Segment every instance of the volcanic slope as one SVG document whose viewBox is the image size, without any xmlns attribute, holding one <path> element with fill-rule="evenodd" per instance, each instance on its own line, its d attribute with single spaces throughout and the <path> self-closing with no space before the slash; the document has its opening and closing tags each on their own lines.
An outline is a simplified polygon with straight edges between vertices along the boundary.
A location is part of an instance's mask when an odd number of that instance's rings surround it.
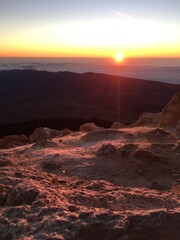
<svg viewBox="0 0 180 240">
<path fill-rule="evenodd" d="M 42 128 L 38 130 L 24 143 L 0 148 L 0 239 L 38 240 L 42 239 L 49 240 L 125 240 L 152 240 L 156 239 L 165 240 L 178 240 L 180 236 L 180 217 L 179 190 L 180 175 L 179 171 L 180 147 L 180 132 L 174 128 L 164 129 L 157 127 L 140 126 L 136 127 L 116 129 L 108 129 L 98 128 L 88 132 L 78 131 L 74 132 L 68 131 L 60 132 L 53 130 Z"/>
</svg>

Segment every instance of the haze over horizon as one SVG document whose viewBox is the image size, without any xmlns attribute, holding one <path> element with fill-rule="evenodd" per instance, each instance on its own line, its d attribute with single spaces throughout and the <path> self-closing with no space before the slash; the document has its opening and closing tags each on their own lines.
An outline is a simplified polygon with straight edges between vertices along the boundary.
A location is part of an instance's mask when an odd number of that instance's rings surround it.
<svg viewBox="0 0 180 240">
<path fill-rule="evenodd" d="M 25 1 L 21 0 L 1 0 L 0 5 L 0 57 L 113 57 L 118 51 L 123 52 L 125 57 L 180 57 L 180 17 L 179 12 L 180 6 L 180 2 L 176 0 L 169 1 L 165 0 L 146 2 L 140 0 L 134 1 L 128 0 L 124 2 L 116 0 L 112 1 L 88 1 L 76 0 L 72 1 L 40 0 Z"/>
</svg>

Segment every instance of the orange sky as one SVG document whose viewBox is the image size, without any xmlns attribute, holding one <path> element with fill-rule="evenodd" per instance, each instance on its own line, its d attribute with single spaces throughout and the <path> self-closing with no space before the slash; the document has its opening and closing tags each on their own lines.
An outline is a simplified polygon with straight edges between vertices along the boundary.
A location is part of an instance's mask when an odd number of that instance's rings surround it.
<svg viewBox="0 0 180 240">
<path fill-rule="evenodd" d="M 20 0 L 16 2 L 20 5 L 15 5 L 14 1 L 7 0 L 7 5 L 0 5 L 2 13 L 0 16 L 0 25 L 1 29 L 0 38 L 0 57 L 112 57 L 118 52 L 122 52 L 125 57 L 180 57 L 180 25 L 178 21 L 170 21 L 162 16 L 158 18 L 151 18 L 151 11 L 146 10 L 152 6 L 147 6 L 143 9 L 147 17 L 143 16 L 141 12 L 136 9 L 135 11 L 131 8 L 130 1 L 127 1 L 126 12 L 114 10 L 120 3 L 115 1 L 116 5 L 110 4 L 108 0 L 104 2 L 104 9 L 99 9 L 99 14 L 94 16 L 91 12 L 87 12 L 87 16 L 83 15 L 84 11 L 97 8 L 101 5 L 95 3 L 91 4 L 82 5 L 82 0 L 77 1 L 81 2 L 82 8 L 76 8 L 73 12 L 73 6 L 66 5 L 57 1 L 50 5 L 49 1 L 43 1 L 44 5 L 33 5 L 34 0 L 30 3 L 25 3 Z M 37 10 L 42 11 L 40 16 L 35 14 Z"/>
</svg>

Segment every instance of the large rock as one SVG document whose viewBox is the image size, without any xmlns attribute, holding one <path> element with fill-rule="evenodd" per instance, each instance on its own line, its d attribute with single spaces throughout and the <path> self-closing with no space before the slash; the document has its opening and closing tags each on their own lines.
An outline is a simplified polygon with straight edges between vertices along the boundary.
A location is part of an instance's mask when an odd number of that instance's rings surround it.
<svg viewBox="0 0 180 240">
<path fill-rule="evenodd" d="M 99 156 L 104 156 L 104 157 L 108 156 L 112 156 L 120 154 L 121 152 L 117 147 L 111 144 L 103 144 L 98 150 L 96 154 Z"/>
<path fill-rule="evenodd" d="M 128 230 L 127 228 L 126 233 L 128 233 L 128 238 L 120 238 L 118 239 L 137 240 L 169 240 L 178 240 L 180 235 L 180 212 L 171 210 L 172 211 L 166 211 L 158 210 L 160 211 L 152 212 L 150 211 L 144 214 L 135 214 L 130 216 L 129 219 Z"/>
<path fill-rule="evenodd" d="M 70 129 L 66 128 L 60 131 L 60 135 L 61 137 L 71 134 L 72 132 Z"/>
<path fill-rule="evenodd" d="M 147 150 L 141 149 L 140 149 L 136 151 L 133 156 L 137 159 L 143 161 L 147 164 L 160 163 L 167 163 L 168 159 L 164 157 L 159 155 Z"/>
<path fill-rule="evenodd" d="M 8 206 L 17 206 L 25 204 L 28 205 L 32 205 L 32 204 L 36 199 L 39 193 L 37 187 L 32 184 L 28 183 L 20 183 L 12 189 L 12 191 L 8 194 L 6 202 L 7 207 Z"/>
<path fill-rule="evenodd" d="M 21 135 L 8 135 L 4 137 L 2 138 L 4 139 L 0 139 L 0 147 L 3 148 L 9 148 L 17 146 L 23 145 L 28 143 L 28 138 L 23 134 L 19 134 Z"/>
<path fill-rule="evenodd" d="M 82 124 L 80 127 L 80 131 L 85 132 L 89 132 L 95 130 L 101 130 L 105 128 L 99 127 L 93 123 L 84 123 L 86 124 Z"/>
<path fill-rule="evenodd" d="M 175 94 L 172 99 L 162 110 L 162 115 L 160 121 L 160 126 L 165 127 L 167 127 L 176 126 L 177 124 L 180 119 L 180 92 L 179 92 Z"/>
<path fill-rule="evenodd" d="M 142 113 L 138 119 L 133 125 L 134 126 L 157 126 L 159 122 L 161 117 L 161 113 L 153 113 L 146 112 Z"/>
<path fill-rule="evenodd" d="M 111 129 L 119 129 L 124 128 L 127 126 L 119 122 L 114 122 L 111 127 Z"/>
<path fill-rule="evenodd" d="M 61 132 L 57 130 L 51 129 L 44 127 L 45 128 L 41 127 L 40 128 L 36 128 L 33 132 L 29 137 L 30 142 L 35 142 L 39 140 L 44 140 L 53 138 L 57 136 L 61 136 Z"/>
<path fill-rule="evenodd" d="M 123 156 L 127 156 L 135 152 L 138 148 L 138 146 L 136 144 L 132 143 L 127 143 L 129 144 L 125 144 L 121 149 L 121 152 Z"/>
<path fill-rule="evenodd" d="M 150 141 L 162 142 L 166 142 L 170 141 L 173 142 L 171 141 L 176 141 L 176 140 L 173 135 L 170 131 L 167 131 L 161 128 L 155 128 L 147 132 L 144 136 L 146 138 Z"/>
<path fill-rule="evenodd" d="M 3 140 L 5 140 L 7 142 L 22 143 L 24 143 L 28 141 L 28 138 L 23 134 L 19 134 L 21 135 L 8 135 L 3 138 Z"/>
<path fill-rule="evenodd" d="M 111 140 L 120 138 L 122 135 L 122 134 L 121 130 L 109 129 L 105 129 L 103 130 L 96 130 L 88 132 L 88 133 L 81 137 L 81 140 L 89 142 L 101 141 L 101 140 L 105 141 L 103 140 Z"/>
<path fill-rule="evenodd" d="M 38 149 L 39 148 L 51 148 L 58 147 L 58 144 L 57 143 L 46 140 L 42 139 L 44 140 L 39 140 L 35 143 L 32 145 L 32 148 Z"/>
</svg>

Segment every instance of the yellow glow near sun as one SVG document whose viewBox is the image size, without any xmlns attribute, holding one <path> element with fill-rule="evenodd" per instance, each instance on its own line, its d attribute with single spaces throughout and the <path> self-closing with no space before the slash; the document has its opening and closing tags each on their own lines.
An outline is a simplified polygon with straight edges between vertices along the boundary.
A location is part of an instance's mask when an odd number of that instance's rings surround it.
<svg viewBox="0 0 180 240">
<path fill-rule="evenodd" d="M 115 57 L 115 61 L 118 62 L 122 62 L 124 58 L 123 57 L 123 53 L 122 52 L 118 52 Z"/>
<path fill-rule="evenodd" d="M 8 33 L 1 34 L 0 41 L 0 56 L 22 56 L 31 57 L 35 56 L 48 57 L 112 57 L 119 48 L 122 52 L 117 53 L 113 60 L 119 63 L 124 60 L 123 53 L 127 58 L 132 57 L 158 57 L 164 56 L 179 57 L 180 55 L 180 36 L 179 25 L 166 23 L 139 20 L 129 19 L 99 19 L 92 21 L 61 22 L 57 22 L 47 25 L 41 25 Z"/>
</svg>

